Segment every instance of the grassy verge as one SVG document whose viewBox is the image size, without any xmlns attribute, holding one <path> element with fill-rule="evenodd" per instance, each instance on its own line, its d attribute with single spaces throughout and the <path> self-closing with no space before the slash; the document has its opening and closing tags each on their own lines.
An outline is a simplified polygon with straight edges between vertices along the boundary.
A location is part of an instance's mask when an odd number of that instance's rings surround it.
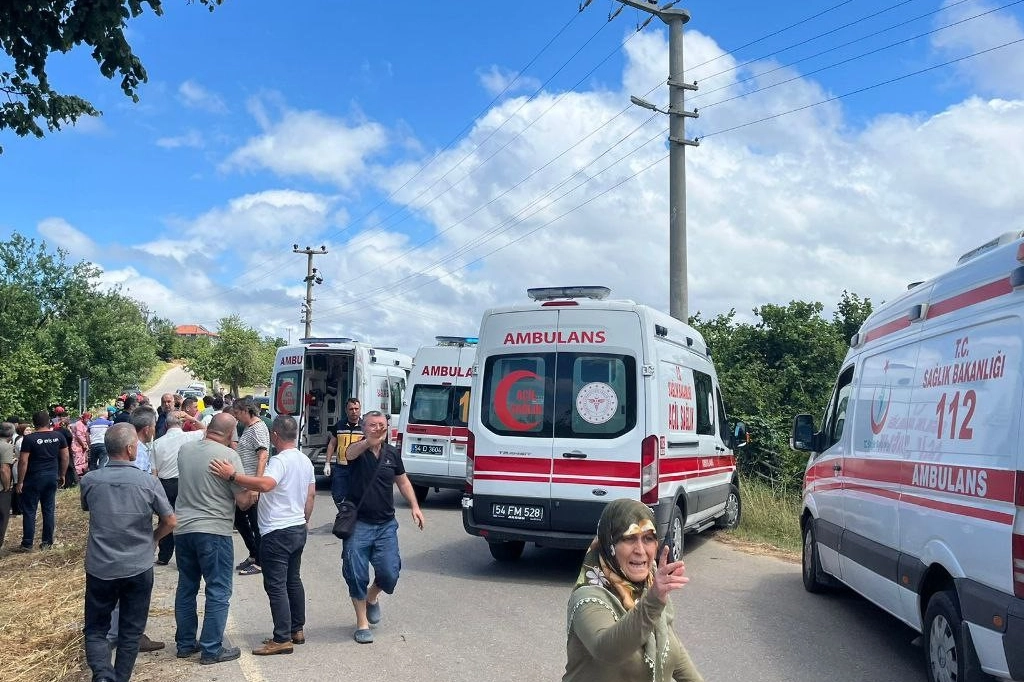
<svg viewBox="0 0 1024 682">
<path fill-rule="evenodd" d="M 801 549 L 801 536 L 799 522 L 801 503 L 799 496 L 778 493 L 765 483 L 741 479 L 741 497 L 743 505 L 740 525 L 734 530 L 724 534 L 726 538 L 734 539 L 793 557 L 798 557 Z"/>
<path fill-rule="evenodd" d="M 139 383 L 143 391 L 149 391 L 156 385 L 164 374 L 178 363 L 170 362 L 158 361 L 150 371 L 148 375 Z"/>
<path fill-rule="evenodd" d="M 4 608 L 0 610 L 0 638 L 7 650 L 18 654 L 5 657 L 3 679 L 7 682 L 51 682 L 78 678 L 84 661 L 81 632 L 84 610 L 84 548 L 89 516 L 80 509 L 77 488 L 58 492 L 55 544 L 51 550 L 16 555 L 10 551 L 21 542 L 21 516 L 12 518 L 0 556 L 0 571 L 5 583 Z M 41 525 L 41 517 L 36 521 L 37 543 Z"/>
</svg>

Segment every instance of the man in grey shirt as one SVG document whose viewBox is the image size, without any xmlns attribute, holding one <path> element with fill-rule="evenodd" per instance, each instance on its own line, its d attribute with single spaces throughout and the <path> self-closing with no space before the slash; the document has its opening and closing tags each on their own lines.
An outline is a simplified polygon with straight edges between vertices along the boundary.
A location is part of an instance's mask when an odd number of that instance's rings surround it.
<svg viewBox="0 0 1024 682">
<path fill-rule="evenodd" d="M 174 512 L 157 480 L 133 466 L 138 446 L 136 430 L 130 423 L 118 423 L 106 430 L 104 441 L 109 457 L 108 465 L 82 478 L 80 495 L 82 508 L 90 513 L 85 562 L 86 579 L 84 636 L 87 661 L 97 682 L 126 682 L 130 679 L 139 650 L 139 641 L 147 623 L 153 583 L 152 557 L 158 540 L 171 532 L 176 523 Z M 120 604 L 115 663 L 111 665 L 107 633 L 111 625 L 111 614 L 116 604 Z M 153 529 L 152 518 L 155 513 L 159 519 L 157 527 Z"/>
<path fill-rule="evenodd" d="M 176 502 L 178 524 L 175 534 L 175 551 L 177 555 L 178 579 L 175 606 L 177 657 L 184 658 L 201 651 L 200 664 L 213 664 L 237 659 L 241 653 L 239 647 L 224 647 L 223 640 L 233 582 L 233 547 L 232 534 L 236 503 L 243 510 L 254 504 L 255 496 L 231 481 L 222 480 L 209 472 L 209 465 L 212 460 L 229 460 L 239 471 L 243 467 L 237 452 L 229 447 L 236 424 L 235 418 L 225 412 L 213 417 L 202 441 L 183 444 L 178 453 L 178 496 Z M 203 627 L 197 641 L 198 618 L 196 601 L 201 579 L 205 582 L 205 606 Z"/>
</svg>

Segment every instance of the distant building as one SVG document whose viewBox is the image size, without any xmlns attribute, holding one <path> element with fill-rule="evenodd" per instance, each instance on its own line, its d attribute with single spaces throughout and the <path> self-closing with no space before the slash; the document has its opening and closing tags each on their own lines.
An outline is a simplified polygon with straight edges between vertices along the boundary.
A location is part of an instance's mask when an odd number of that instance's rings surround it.
<svg viewBox="0 0 1024 682">
<path fill-rule="evenodd" d="M 206 337 L 216 341 L 218 335 L 208 330 L 201 325 L 180 325 L 175 328 L 176 334 L 180 337 L 186 339 L 193 339 L 202 337 Z"/>
</svg>

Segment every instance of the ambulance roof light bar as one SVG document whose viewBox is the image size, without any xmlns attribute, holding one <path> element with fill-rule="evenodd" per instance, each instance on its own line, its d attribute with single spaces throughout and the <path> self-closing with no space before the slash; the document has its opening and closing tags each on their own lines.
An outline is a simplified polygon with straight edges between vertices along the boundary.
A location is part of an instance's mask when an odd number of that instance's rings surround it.
<svg viewBox="0 0 1024 682">
<path fill-rule="evenodd" d="M 1010 243 L 1019 239 L 1024 238 L 1024 230 L 1006 232 L 991 240 L 963 254 L 957 261 L 958 266 L 973 259 L 999 246 Z"/>
<path fill-rule="evenodd" d="M 602 286 L 569 286 L 567 287 L 550 287 L 528 288 L 527 293 L 529 298 L 535 301 L 549 301 L 559 299 L 565 299 L 586 298 L 594 300 L 605 300 L 610 294 L 612 289 Z"/>
<path fill-rule="evenodd" d="M 479 340 L 477 337 L 453 336 L 435 336 L 435 339 L 438 345 L 447 346 L 463 346 L 476 345 Z"/>
<path fill-rule="evenodd" d="M 346 337 L 304 337 L 299 339 L 299 344 L 316 344 L 339 343 L 350 343 L 354 342 L 352 338 Z"/>
</svg>

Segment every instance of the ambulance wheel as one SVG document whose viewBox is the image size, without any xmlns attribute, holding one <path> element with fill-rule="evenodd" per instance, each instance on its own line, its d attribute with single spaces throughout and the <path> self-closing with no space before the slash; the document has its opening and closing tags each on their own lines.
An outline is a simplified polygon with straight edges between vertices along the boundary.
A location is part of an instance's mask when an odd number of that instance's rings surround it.
<svg viewBox="0 0 1024 682">
<path fill-rule="evenodd" d="M 684 525 L 684 521 L 681 509 L 677 506 L 673 506 L 668 527 L 668 535 L 672 544 L 672 549 L 670 553 L 669 561 L 674 562 L 682 559 L 685 538 Z"/>
<path fill-rule="evenodd" d="M 934 594 L 928 602 L 923 627 L 926 668 L 929 682 L 986 682 L 993 679 L 981 670 L 969 634 L 964 626 L 955 592 L 948 590 Z"/>
<path fill-rule="evenodd" d="M 503 562 L 510 562 L 518 560 L 521 556 L 525 547 L 525 542 L 521 541 L 509 541 L 505 542 L 489 542 L 488 545 L 491 555 L 496 561 Z"/>
<path fill-rule="evenodd" d="M 421 504 L 425 501 L 429 492 L 429 487 L 427 486 L 412 484 L 412 486 L 417 502 Z"/>
<path fill-rule="evenodd" d="M 802 575 L 804 587 L 810 593 L 821 593 L 830 588 L 831 584 L 821 567 L 816 538 L 814 531 L 814 518 L 808 518 L 803 530 Z"/>
<path fill-rule="evenodd" d="M 739 525 L 742 509 L 740 494 L 739 490 L 736 485 L 730 484 L 729 491 L 726 502 L 724 513 L 716 519 L 716 526 L 723 529 L 734 529 Z"/>
</svg>

